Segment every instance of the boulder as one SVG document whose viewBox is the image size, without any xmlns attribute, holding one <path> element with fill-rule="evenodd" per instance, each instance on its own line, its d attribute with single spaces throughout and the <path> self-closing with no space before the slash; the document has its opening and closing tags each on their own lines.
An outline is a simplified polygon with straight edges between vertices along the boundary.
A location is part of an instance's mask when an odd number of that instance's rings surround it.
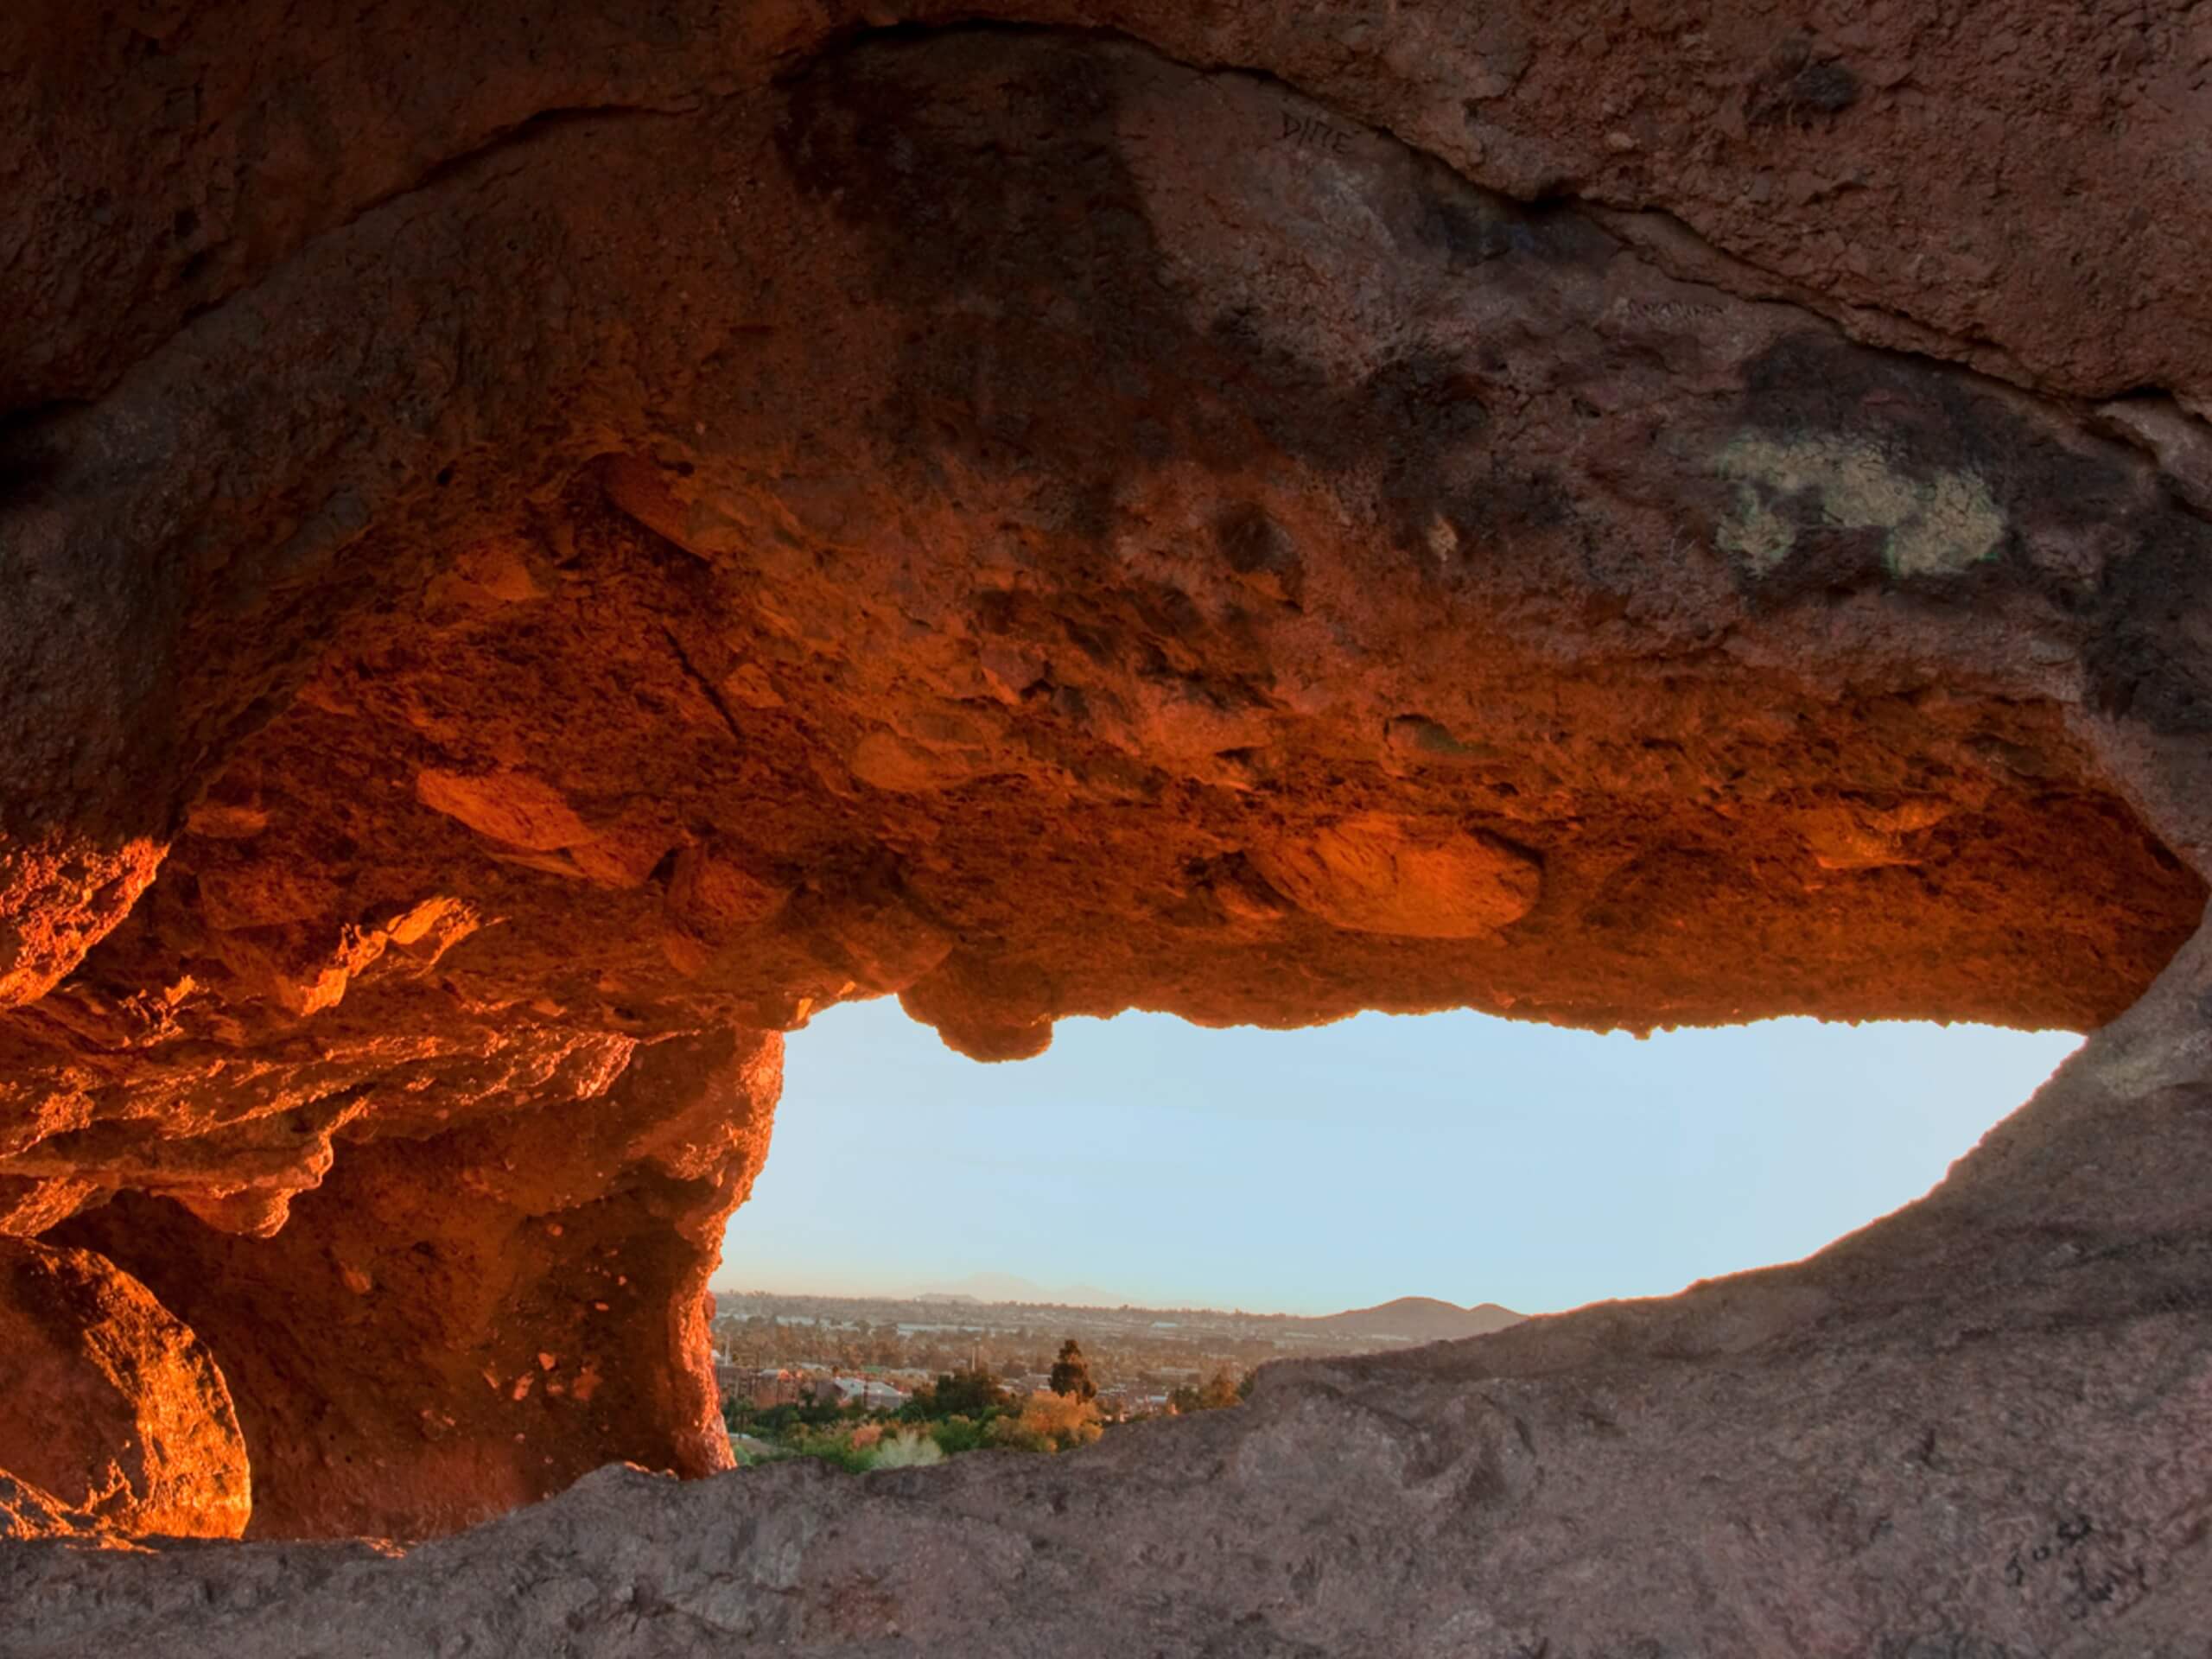
<svg viewBox="0 0 2212 1659">
<path fill-rule="evenodd" d="M 47 1536 L 88 1531 L 234 1538 L 245 1530 L 253 1503 L 247 1455 L 226 1379 L 203 1342 L 137 1280 L 98 1254 L 18 1239 L 0 1239 L 0 1536 Z"/>
</svg>

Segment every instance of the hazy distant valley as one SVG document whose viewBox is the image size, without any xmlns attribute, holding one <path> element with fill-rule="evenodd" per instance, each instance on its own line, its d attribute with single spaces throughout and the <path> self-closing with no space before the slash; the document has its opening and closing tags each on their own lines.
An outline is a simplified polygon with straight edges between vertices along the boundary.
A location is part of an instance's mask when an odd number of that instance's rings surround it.
<svg viewBox="0 0 2212 1659">
<path fill-rule="evenodd" d="M 766 1391 L 778 1376 L 836 1375 L 905 1392 L 944 1373 L 980 1369 L 1018 1388 L 1042 1389 L 1060 1345 L 1071 1338 L 1079 1342 L 1109 1412 L 1154 1409 L 1173 1390 L 1226 1370 L 1239 1376 L 1269 1360 L 1351 1354 L 1488 1333 L 1520 1322 L 1523 1316 L 1494 1303 L 1464 1307 L 1414 1296 L 1326 1316 L 1306 1317 L 1198 1308 L 1104 1307 L 1039 1301 L 984 1301 L 963 1294 L 934 1293 L 904 1298 L 857 1298 L 728 1291 L 718 1293 L 714 1335 L 725 1393 Z"/>
</svg>

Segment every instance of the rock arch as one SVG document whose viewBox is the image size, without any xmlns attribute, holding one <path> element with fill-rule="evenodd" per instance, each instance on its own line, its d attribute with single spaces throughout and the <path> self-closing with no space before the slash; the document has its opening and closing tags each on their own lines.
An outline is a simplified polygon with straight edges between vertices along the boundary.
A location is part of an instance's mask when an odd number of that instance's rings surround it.
<svg viewBox="0 0 2212 1659">
<path fill-rule="evenodd" d="M 1033 7 L 1016 27 L 842 31 L 782 10 L 670 10 L 655 34 L 545 7 L 534 24 L 368 9 L 328 68 L 245 67 L 270 25 L 241 5 L 71 51 L 57 10 L 25 12 L 6 48 L 54 92 L 14 118 L 38 167 L 16 217 L 34 328 L 0 368 L 8 753 L 0 779 L 0 1224 L 109 1257 L 188 1321 L 232 1379 L 264 1537 L 443 1532 L 624 1459 L 693 1475 L 718 1466 L 695 1313 L 720 1227 L 765 1155 L 779 1033 L 836 999 L 889 994 L 979 1058 L 1036 1052 L 1057 1016 L 1146 1004 L 1215 1023 L 1468 1005 L 1592 1026 L 1909 1014 L 2096 1028 L 2084 1054 L 1929 1198 L 1804 1264 L 1415 1356 L 1280 1375 L 1238 1422 L 1085 1460 L 1041 1512 L 1003 1469 L 844 1490 L 793 1474 L 683 1490 L 601 1475 L 558 1503 L 398 1560 L 302 1553 L 346 1605 L 394 1607 L 416 1574 L 540 1547 L 575 1561 L 589 1629 L 665 1612 L 806 1642 L 1060 1640 L 1141 1577 L 1156 1643 L 1542 1650 L 2070 1651 L 2119 1617 L 2147 1653 L 2201 1628 L 2200 1142 L 2207 504 L 2200 233 L 2067 188 L 2082 167 L 2177 181 L 2189 151 L 2158 67 L 2179 22 L 2130 25 L 2137 115 L 2036 105 L 1925 25 L 1624 22 L 1599 60 L 1566 21 Z M 22 1586 L 98 1578 L 105 1599 L 72 1630 L 114 1638 L 167 1576 L 251 1572 L 253 1554 L 97 1564 L 30 1550 L 0 1560 Z M 2121 30 L 2023 8 L 2025 52 L 2058 61 Z M 74 124 L 103 86 L 115 122 L 166 159 L 150 183 Z M 754 1529 L 730 1560 L 682 1541 L 711 1515 Z M 404 65 L 429 50 L 489 67 L 466 86 Z M 1268 1510 L 1246 1538 L 1207 1543 L 1225 1501 Z M 293 1599 L 252 1614 L 281 1643 L 313 1616 Z M 1137 1486 L 1174 1524 L 1139 1535 Z"/>
</svg>

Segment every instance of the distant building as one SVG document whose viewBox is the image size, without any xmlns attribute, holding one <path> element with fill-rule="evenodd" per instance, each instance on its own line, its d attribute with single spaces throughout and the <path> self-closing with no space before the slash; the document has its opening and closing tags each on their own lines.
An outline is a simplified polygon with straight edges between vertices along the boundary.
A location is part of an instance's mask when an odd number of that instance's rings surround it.
<svg viewBox="0 0 2212 1659">
<path fill-rule="evenodd" d="M 906 1404 L 910 1395 L 893 1385 L 876 1378 L 859 1376 L 835 1376 L 817 1380 L 815 1385 L 816 1398 L 823 1398 L 826 1389 L 841 1403 L 860 1405 L 869 1410 L 892 1410 Z"/>
</svg>

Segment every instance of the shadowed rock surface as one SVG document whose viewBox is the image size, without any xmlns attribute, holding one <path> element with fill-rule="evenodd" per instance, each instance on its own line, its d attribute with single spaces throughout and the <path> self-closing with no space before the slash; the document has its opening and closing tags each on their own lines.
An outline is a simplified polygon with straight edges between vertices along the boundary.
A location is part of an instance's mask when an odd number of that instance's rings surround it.
<svg viewBox="0 0 2212 1659">
<path fill-rule="evenodd" d="M 475 1649 L 787 1639 L 816 1650 L 1601 1652 L 2177 1653 L 2202 1628 L 2202 969 L 2205 733 L 2212 728 L 2212 341 L 2202 195 L 2204 30 L 2184 12 L 2005 4 L 1966 25 L 1817 7 L 1789 24 L 1707 10 L 1005 7 L 1011 27 L 898 28 L 817 8 L 671 6 L 627 22 L 563 2 L 502 19 L 391 3 L 318 20 L 240 0 L 97 31 L 42 3 L 0 21 L 0 63 L 37 93 L 0 118 L 15 327 L 0 364 L 0 1231 L 92 1247 L 144 1281 L 233 1379 L 264 1538 L 447 1532 L 620 1458 L 692 1475 L 722 1465 L 697 1306 L 721 1226 L 765 1155 L 782 1032 L 836 1000 L 888 994 L 978 1058 L 1034 1054 L 1059 1016 L 1147 1006 L 1219 1024 L 1464 1006 L 1605 1028 L 1812 1013 L 2102 1027 L 2077 1062 L 1924 1203 L 1800 1267 L 1384 1361 L 1272 1373 L 1247 1412 L 1122 1438 L 1045 1470 L 998 1461 L 839 1485 L 799 1472 L 683 1487 L 626 1475 L 411 1554 L 275 1546 L 92 1559 L 60 1544 L 0 1553 L 26 1649 L 416 1650 L 481 1618 Z"/>
</svg>

